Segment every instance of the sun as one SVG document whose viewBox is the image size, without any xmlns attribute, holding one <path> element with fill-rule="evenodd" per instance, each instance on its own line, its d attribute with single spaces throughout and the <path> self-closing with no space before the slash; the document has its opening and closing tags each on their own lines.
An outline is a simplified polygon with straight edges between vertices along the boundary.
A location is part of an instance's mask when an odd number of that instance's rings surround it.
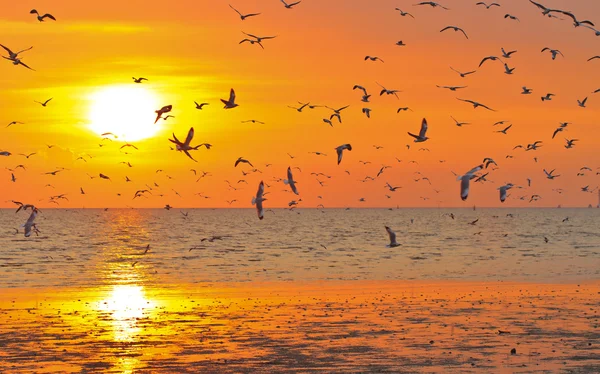
<svg viewBox="0 0 600 374">
<path fill-rule="evenodd" d="M 156 134 L 160 129 L 160 122 L 154 124 L 156 117 L 155 110 L 159 109 L 157 96 L 149 89 L 140 85 L 130 86 L 120 85 L 103 88 L 90 96 L 91 105 L 89 113 L 90 129 L 99 135 L 104 133 L 111 132 L 117 136 L 119 140 L 134 141 L 149 138 Z"/>
</svg>

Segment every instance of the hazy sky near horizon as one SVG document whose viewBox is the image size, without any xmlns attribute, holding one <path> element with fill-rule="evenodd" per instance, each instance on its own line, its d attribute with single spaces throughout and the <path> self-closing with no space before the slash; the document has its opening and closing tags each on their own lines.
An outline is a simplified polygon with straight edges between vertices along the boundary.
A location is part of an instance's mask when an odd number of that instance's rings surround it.
<svg viewBox="0 0 600 374">
<path fill-rule="evenodd" d="M 597 194 L 580 191 L 583 186 L 598 187 L 600 167 L 600 92 L 600 60 L 586 61 L 599 53 L 600 38 L 586 27 L 574 27 L 570 19 L 562 14 L 559 19 L 545 17 L 528 1 L 497 1 L 501 6 L 488 9 L 474 4 L 478 1 L 439 0 L 451 10 L 412 5 L 417 1 L 327 1 L 305 0 L 290 10 L 277 0 L 230 2 L 243 13 L 261 12 L 243 22 L 225 1 L 105 1 L 92 3 L 70 0 L 59 1 L 16 1 L 0 5 L 0 43 L 14 50 L 34 47 L 20 56 L 34 71 L 0 60 L 0 93 L 3 105 L 0 121 L 0 149 L 13 155 L 0 158 L 0 207 L 12 206 L 11 199 L 49 207 L 49 196 L 66 194 L 70 201 L 60 200 L 61 207 L 162 207 L 221 207 L 225 206 L 248 207 L 261 179 L 269 185 L 266 207 L 280 207 L 301 197 L 303 207 L 326 206 L 541 206 L 597 204 Z M 456 177 L 480 163 L 487 156 L 498 162 L 498 170 L 487 169 L 489 183 L 473 183 L 468 201 L 461 201 Z M 580 18 L 600 23 L 600 3 L 592 0 L 569 1 L 541 0 L 546 7 L 570 10 Z M 196 130 L 193 144 L 210 143 L 214 147 L 191 152 L 198 163 L 170 149 L 169 136 L 184 138 L 191 126 Z M 298 101 L 338 108 L 349 105 L 333 128 L 322 121 L 332 113 L 323 107 L 297 112 L 287 106 L 298 106 Z M 505 61 L 515 71 L 505 75 L 503 63 L 488 62 L 477 68 L 483 56 L 501 56 L 501 48 L 518 51 Z M 418 132 L 422 118 L 428 118 L 430 140 L 414 144 L 407 131 Z M 292 195 L 283 181 L 288 166 L 293 167 L 300 195 Z M 153 126 L 154 110 L 173 104 L 172 118 Z M 228 96 L 230 87 L 236 90 L 239 108 L 224 110 L 219 100 Z M 506 203 L 499 203 L 497 187 L 510 182 L 524 188 L 513 188 Z M 246 37 L 242 32 L 277 38 L 263 41 L 264 47 L 239 42 Z M 353 148 L 337 166 L 334 147 L 350 142 Z M 102 140 L 101 132 L 122 130 L 131 139 Z M 30 10 L 52 13 L 58 21 L 38 22 Z M 397 96 L 380 96 L 378 83 L 403 91 Z M 354 84 L 365 86 L 371 95 L 371 103 L 362 103 Z M 474 109 L 456 98 L 476 100 L 497 110 Z M 502 119 L 513 126 L 505 135 L 494 132 L 506 126 L 491 126 Z M 449 25 L 462 27 L 469 36 L 468 40 L 460 33 L 439 30 Z M 261 173 L 245 165 L 233 166 L 239 156 L 249 159 Z M 148 188 L 152 187 L 152 195 L 132 200 L 135 191 Z M 565 131 L 551 139 L 560 122 L 572 122 Z M 512 149 L 542 140 L 539 150 Z M 374 177 L 383 165 L 391 166 L 373 181 L 361 182 L 367 176 Z M 560 50 L 564 55 L 553 60 L 544 47 Z M 468 86 L 454 93 L 435 85 Z M 556 169 L 557 179 L 546 179 L 543 170 Z M 449 67 L 462 71 L 478 70 L 464 79 Z M 580 139 L 572 149 L 565 149 L 565 139 Z M 363 61 L 366 55 L 378 56 L 386 62 Z M 201 180 L 190 169 L 212 173 Z M 321 187 L 311 171 L 331 175 L 318 178 L 325 186 Z M 149 81 L 135 85 L 131 77 L 147 77 Z M 385 186 L 386 182 L 403 188 L 391 193 Z M 589 96 L 586 109 L 578 107 L 577 101 Z M 557 94 L 550 102 L 539 100 L 546 93 Z M 532 95 L 521 95 L 522 85 L 533 89 Z M 362 107 L 372 108 L 371 119 L 360 112 Z M 119 149 L 128 140 L 139 149 Z M 200 112 L 193 101 L 210 103 Z M 401 16 L 396 7 L 411 13 L 415 18 Z M 471 125 L 456 127 L 451 117 Z M 541 195 L 541 200 L 529 205 L 531 195 Z M 45 108 L 34 102 L 53 98 Z M 519 22 L 503 18 L 508 13 L 519 17 Z M 410 107 L 413 111 L 395 113 L 399 107 Z M 43 173 L 66 168 L 55 176 Z M 577 177 L 583 166 L 593 169 Z M 110 177 L 111 181 L 98 178 L 100 172 Z M 12 120 L 25 123 L 6 127 Z M 18 154 L 35 153 L 28 159 Z M 241 123 L 253 119 L 264 123 Z M 407 46 L 395 46 L 401 39 Z"/>
</svg>

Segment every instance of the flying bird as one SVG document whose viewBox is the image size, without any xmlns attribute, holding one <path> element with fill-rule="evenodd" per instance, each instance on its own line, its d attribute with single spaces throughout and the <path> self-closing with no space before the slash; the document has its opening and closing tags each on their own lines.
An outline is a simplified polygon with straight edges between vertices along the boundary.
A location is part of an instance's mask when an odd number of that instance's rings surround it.
<svg viewBox="0 0 600 374">
<path fill-rule="evenodd" d="M 449 8 L 447 8 L 438 3 L 431 1 L 425 1 L 413 5 L 415 6 L 428 5 L 432 7 L 433 8 L 439 7 L 445 10 L 449 10 Z"/>
<path fill-rule="evenodd" d="M 427 130 L 428 126 L 427 122 L 425 118 L 423 118 L 421 125 L 420 131 L 418 135 L 408 132 L 408 136 L 409 135 L 415 139 L 414 142 L 424 142 L 429 139 L 426 135 Z"/>
<path fill-rule="evenodd" d="M 229 3 L 229 7 L 235 11 L 240 17 L 243 22 L 246 18 L 260 15 L 262 13 L 255 13 L 243 14 L 240 12 L 230 4 Z"/>
<path fill-rule="evenodd" d="M 335 148 L 337 155 L 337 163 L 338 165 L 341 163 L 343 155 L 343 151 L 345 150 L 352 151 L 352 147 L 351 144 L 344 144 Z"/>
<path fill-rule="evenodd" d="M 508 184 L 502 186 L 497 189 L 499 190 L 500 202 L 502 202 L 503 203 L 506 199 L 507 195 L 507 191 L 513 187 L 513 185 L 512 183 L 508 183 Z"/>
<path fill-rule="evenodd" d="M 237 167 L 239 163 L 245 163 L 252 167 L 254 167 L 251 162 L 247 160 L 242 157 L 239 157 L 235 162 L 234 167 Z"/>
<path fill-rule="evenodd" d="M 194 102 L 196 106 L 196 109 L 201 110 L 202 110 L 204 106 L 209 105 L 209 103 L 200 103 L 200 104 L 195 101 Z"/>
<path fill-rule="evenodd" d="M 504 17 L 505 19 L 508 18 L 512 20 L 516 20 L 516 21 L 520 22 L 520 21 L 517 17 L 507 13 Z"/>
<path fill-rule="evenodd" d="M 137 78 L 133 77 L 132 78 L 135 84 L 136 83 L 143 83 L 144 80 L 148 80 L 147 78 L 141 77 Z"/>
<path fill-rule="evenodd" d="M 399 11 L 401 16 L 409 16 L 413 18 L 415 17 L 411 14 L 407 12 L 402 11 L 400 8 L 395 8 L 395 10 Z"/>
<path fill-rule="evenodd" d="M 450 66 L 450 69 L 457 73 L 463 78 L 464 78 L 468 75 L 475 73 L 477 71 L 472 71 L 464 72 L 464 73 L 457 70 Z"/>
<path fill-rule="evenodd" d="M 396 238 L 396 234 L 390 227 L 386 226 L 385 227 L 389 237 L 390 243 L 390 244 L 386 247 L 391 248 L 399 246 L 401 245 L 397 243 Z"/>
<path fill-rule="evenodd" d="M 46 105 L 54 98 L 50 98 L 43 102 L 38 101 L 34 101 L 34 102 L 39 104 L 44 107 L 48 106 Z"/>
<path fill-rule="evenodd" d="M 541 52 L 549 51 L 551 53 L 552 59 L 553 60 L 555 60 L 557 56 L 557 55 L 561 55 L 563 58 L 564 56 L 561 51 L 557 50 L 558 49 L 553 49 L 546 47 L 542 49 Z"/>
<path fill-rule="evenodd" d="M 176 150 L 184 152 L 189 158 L 196 162 L 198 162 L 190 155 L 189 151 L 193 150 L 197 150 L 200 146 L 193 147 L 190 144 L 194 136 L 194 129 L 192 126 L 188 132 L 185 142 L 181 142 L 175 135 L 173 132 L 172 136 L 173 134 L 173 139 L 168 139 L 170 142 L 176 145 Z"/>
<path fill-rule="evenodd" d="M 480 164 L 470 170 L 462 176 L 457 176 L 457 181 L 461 181 L 460 188 L 460 196 L 463 201 L 467 200 L 469 194 L 469 190 L 470 180 L 476 177 L 475 173 L 483 169 L 484 165 Z"/>
<path fill-rule="evenodd" d="M 168 106 L 164 106 L 160 109 L 155 111 L 156 114 L 157 112 L 157 116 L 156 119 L 154 123 L 156 124 L 157 123 L 159 119 L 161 119 L 163 114 L 168 113 L 172 110 L 172 105 L 166 105 Z"/>
<path fill-rule="evenodd" d="M 500 4 L 494 2 L 488 5 L 484 2 L 479 2 L 475 4 L 478 5 L 482 5 L 486 7 L 486 9 L 489 9 L 494 6 L 500 7 Z"/>
<path fill-rule="evenodd" d="M 376 56 L 371 56 L 367 55 L 367 57 L 366 55 L 364 59 L 365 61 L 369 60 L 372 61 L 376 61 L 378 60 L 382 62 L 383 63 L 384 61 L 380 58 Z"/>
<path fill-rule="evenodd" d="M 296 187 L 296 181 L 294 181 L 291 169 L 292 168 L 288 167 L 287 172 L 287 179 L 284 180 L 284 184 L 289 185 L 292 190 L 294 194 L 299 195 L 298 191 Z"/>
<path fill-rule="evenodd" d="M 235 92 L 233 88 L 231 88 L 230 91 L 230 95 L 228 100 L 222 99 L 221 100 L 225 106 L 224 105 L 224 109 L 230 109 L 234 108 L 238 106 L 235 102 L 236 97 Z"/>
<path fill-rule="evenodd" d="M 259 186 L 255 197 L 252 198 L 252 205 L 256 205 L 256 206 L 258 217 L 261 221 L 264 217 L 263 204 L 262 204 L 266 199 L 262 196 L 264 196 L 264 184 L 262 180 L 259 184 Z"/>
<path fill-rule="evenodd" d="M 294 3 L 289 3 L 289 4 L 284 1 L 285 0 L 280 0 L 287 9 L 293 9 L 291 8 L 299 4 L 302 1 L 292 2 Z"/>
<path fill-rule="evenodd" d="M 39 13 L 36 9 L 32 9 L 30 12 L 30 14 L 36 14 L 39 22 L 43 22 L 45 18 L 48 18 L 52 20 L 56 21 L 56 18 L 52 15 L 48 13 L 41 15 Z"/>
<path fill-rule="evenodd" d="M 440 32 L 442 32 L 451 29 L 455 31 L 455 32 L 459 32 L 458 31 L 462 32 L 466 39 L 469 39 L 467 35 L 463 29 L 459 27 L 453 26 L 447 26 L 440 30 Z"/>
<path fill-rule="evenodd" d="M 475 109 L 479 107 L 481 107 L 491 111 L 497 111 L 491 108 L 487 106 L 482 104 L 475 101 L 463 99 L 457 98 L 458 100 L 472 104 Z"/>
</svg>

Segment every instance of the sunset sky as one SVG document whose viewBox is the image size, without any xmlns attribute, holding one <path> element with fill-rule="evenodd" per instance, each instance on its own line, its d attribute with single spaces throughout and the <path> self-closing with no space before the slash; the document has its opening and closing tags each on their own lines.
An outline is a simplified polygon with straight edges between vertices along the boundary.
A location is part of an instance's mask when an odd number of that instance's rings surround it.
<svg viewBox="0 0 600 374">
<path fill-rule="evenodd" d="M 248 1 L 232 0 L 231 4 L 243 13 L 262 13 L 242 21 L 226 2 L 201 0 L 162 2 L 105 0 L 100 2 L 25 0 L 0 4 L 0 43 L 14 50 L 35 47 L 19 56 L 35 71 L 0 60 L 0 149 L 13 155 L 0 158 L 0 207 L 12 207 L 11 199 L 48 208 L 50 196 L 64 194 L 70 199 L 59 203 L 63 207 L 228 207 L 227 200 L 237 200 L 231 207 L 249 207 L 261 179 L 269 185 L 265 208 L 287 206 L 288 201 L 302 199 L 300 207 L 391 206 L 501 206 L 496 188 L 508 182 L 525 187 L 531 177 L 532 187 L 512 190 L 505 206 L 585 206 L 598 203 L 597 194 L 581 192 L 581 187 L 597 188 L 600 169 L 600 92 L 600 60 L 585 61 L 600 52 L 599 39 L 590 28 L 574 27 L 569 17 L 547 18 L 530 1 L 503 0 L 499 9 L 474 6 L 477 1 L 439 0 L 451 10 L 412 5 L 417 1 L 305 0 L 290 10 L 277 0 Z M 484 157 L 492 157 L 500 167 L 490 172 L 487 183 L 473 183 L 468 201 L 461 201 L 456 177 L 480 163 Z M 580 18 L 600 22 L 600 3 L 595 0 L 564 1 L 541 0 L 548 7 L 572 11 Z M 170 148 L 169 137 L 185 138 L 190 126 L 196 130 L 192 144 L 209 143 L 214 147 L 191 152 L 197 163 Z M 501 48 L 519 51 L 504 61 L 515 70 L 513 75 L 504 74 L 503 63 L 487 61 L 476 73 L 463 78 L 451 70 L 474 71 L 484 56 L 501 56 Z M 349 105 L 333 128 L 321 121 L 333 112 L 325 108 L 293 110 L 299 101 L 338 108 Z M 103 142 L 100 133 L 119 129 L 132 135 L 130 142 L 140 149 L 120 149 L 124 139 Z M 414 143 L 406 131 L 418 132 L 423 117 L 429 122 L 428 142 Z M 301 195 L 295 196 L 283 182 L 288 166 L 301 168 L 293 173 Z M 153 126 L 154 111 L 170 103 L 174 117 Z M 263 41 L 264 48 L 239 42 L 246 37 L 242 32 L 277 38 Z M 224 111 L 220 98 L 227 98 L 231 87 L 235 89 L 239 107 Z M 350 142 L 353 148 L 338 167 L 334 147 Z M 262 173 L 241 174 L 252 169 L 246 165 L 233 166 L 239 156 L 249 159 Z M 53 14 L 58 21 L 38 22 L 30 9 Z M 380 96 L 378 83 L 403 91 L 396 96 Z M 460 102 L 456 98 L 476 100 L 497 110 L 492 112 Z M 372 95 L 370 103 L 361 103 L 361 91 L 351 89 L 356 84 L 364 86 Z M 504 127 L 491 125 L 503 119 L 514 126 L 505 135 L 494 132 Z M 512 150 L 539 140 L 544 144 L 536 151 Z M 136 190 L 144 189 L 151 185 L 153 195 L 132 200 Z M 392 166 L 374 181 L 360 182 L 366 176 L 375 176 L 383 164 Z M 447 25 L 463 27 L 469 38 L 453 31 L 438 32 Z M 148 112 L 133 119 L 127 107 L 149 108 Z M 559 122 L 572 122 L 565 131 L 550 139 Z M 322 188 L 311 172 L 330 174 Z M 564 55 L 553 60 L 544 47 L 560 50 Z M 454 93 L 435 85 L 469 86 Z M 543 168 L 562 175 L 554 180 L 546 179 Z M 212 173 L 200 181 L 189 169 Z M 574 148 L 565 150 L 565 139 L 579 139 Z M 9 169 L 22 164 L 27 168 L 13 171 L 17 181 L 12 183 Z M 384 187 L 386 182 L 403 188 L 392 193 Z M 377 56 L 386 62 L 363 61 L 366 55 Z M 211 103 L 202 110 L 195 109 L 194 101 Z M 450 116 L 472 125 L 456 127 Z M 577 101 L 589 96 L 586 109 L 578 107 Z M 533 95 L 521 95 L 522 85 L 533 89 Z M 148 77 L 143 84 L 133 84 L 132 77 Z M 370 120 L 360 111 L 364 106 L 372 109 Z M 63 167 L 67 169 L 54 176 L 42 174 Z M 556 94 L 552 101 L 540 101 L 547 92 Z M 582 176 L 576 175 L 584 165 L 593 169 Z M 529 198 L 538 193 L 542 200 L 529 204 Z M 415 111 L 396 113 L 397 108 L 407 106 Z M 420 172 L 431 180 L 415 182 Z M 503 18 L 508 13 L 518 17 L 520 22 Z M 396 7 L 415 15 L 402 17 Z M 34 103 L 53 98 L 46 107 Z M 252 118 L 266 124 L 241 123 Z M 99 172 L 110 177 L 112 181 L 98 179 Z M 25 122 L 5 128 L 12 120 Z M 19 155 L 37 152 L 28 159 Z M 395 46 L 401 39 L 407 46 Z"/>
</svg>

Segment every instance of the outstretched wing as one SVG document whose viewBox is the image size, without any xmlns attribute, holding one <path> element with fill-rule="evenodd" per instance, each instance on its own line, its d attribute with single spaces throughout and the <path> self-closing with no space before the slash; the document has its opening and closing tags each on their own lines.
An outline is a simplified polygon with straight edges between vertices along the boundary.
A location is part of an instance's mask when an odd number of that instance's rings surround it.
<svg viewBox="0 0 600 374">
<path fill-rule="evenodd" d="M 427 135 L 426 134 L 428 127 L 426 119 L 424 118 L 422 121 L 421 127 L 419 135 L 419 137 L 423 138 Z"/>
<path fill-rule="evenodd" d="M 186 139 L 185 144 L 189 146 L 194 136 L 194 129 L 192 126 L 188 132 Z"/>
</svg>

